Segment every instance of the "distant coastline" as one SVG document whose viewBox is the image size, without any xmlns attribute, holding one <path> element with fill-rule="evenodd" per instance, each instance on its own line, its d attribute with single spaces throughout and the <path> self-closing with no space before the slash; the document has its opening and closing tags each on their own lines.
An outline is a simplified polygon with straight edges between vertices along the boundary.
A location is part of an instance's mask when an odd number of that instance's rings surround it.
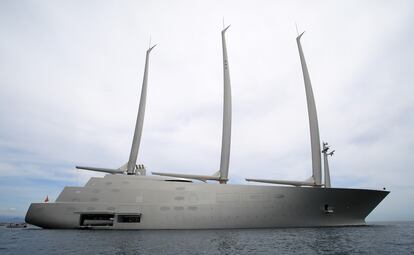
<svg viewBox="0 0 414 255">
<path fill-rule="evenodd" d="M 2 225 L 10 223 L 18 223 L 25 222 L 24 216 L 14 216 L 0 215 L 0 225 Z"/>
</svg>

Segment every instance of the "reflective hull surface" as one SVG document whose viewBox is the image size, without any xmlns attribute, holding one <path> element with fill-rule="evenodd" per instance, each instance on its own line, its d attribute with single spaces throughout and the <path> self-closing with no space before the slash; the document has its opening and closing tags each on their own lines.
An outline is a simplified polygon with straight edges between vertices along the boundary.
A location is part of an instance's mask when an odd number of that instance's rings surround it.
<svg viewBox="0 0 414 255">
<path fill-rule="evenodd" d="M 213 184 L 182 182 L 172 179 L 150 176 L 107 175 L 103 178 L 93 178 L 83 187 L 66 187 L 59 196 L 54 203 L 32 203 L 26 215 L 26 222 L 44 228 L 85 228 L 108 229 L 212 229 L 235 228 L 264 228 L 363 225 L 368 214 L 388 195 L 389 191 L 356 189 L 297 187 L 252 185 Z"/>
</svg>

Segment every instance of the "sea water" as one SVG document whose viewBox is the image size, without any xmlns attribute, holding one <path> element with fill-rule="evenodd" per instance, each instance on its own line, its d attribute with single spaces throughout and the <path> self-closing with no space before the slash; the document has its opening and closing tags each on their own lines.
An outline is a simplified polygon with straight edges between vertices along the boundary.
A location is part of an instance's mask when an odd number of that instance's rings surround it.
<svg viewBox="0 0 414 255">
<path fill-rule="evenodd" d="M 25 229 L 10 229 L 0 226 L 0 254 L 90 254 L 228 254 L 376 254 L 414 254 L 414 222 L 378 222 L 359 227 L 296 228 L 262 229 L 205 230 L 137 230 L 133 231 L 125 230 L 49 230 L 32 227 Z"/>
</svg>

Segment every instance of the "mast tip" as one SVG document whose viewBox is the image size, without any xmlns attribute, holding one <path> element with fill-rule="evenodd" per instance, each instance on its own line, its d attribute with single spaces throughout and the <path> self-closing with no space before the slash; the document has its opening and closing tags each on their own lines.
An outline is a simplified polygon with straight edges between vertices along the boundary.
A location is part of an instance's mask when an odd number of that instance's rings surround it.
<svg viewBox="0 0 414 255">
<path fill-rule="evenodd" d="M 146 51 L 149 52 L 156 46 L 158 45 L 156 44 L 155 44 Z"/>
<path fill-rule="evenodd" d="M 231 25 L 229 25 L 221 31 L 223 32 L 221 33 L 225 33 L 227 30 Z"/>
<path fill-rule="evenodd" d="M 300 40 L 303 35 L 305 32 L 304 30 L 302 33 L 298 35 L 296 39 L 299 40 Z"/>
</svg>

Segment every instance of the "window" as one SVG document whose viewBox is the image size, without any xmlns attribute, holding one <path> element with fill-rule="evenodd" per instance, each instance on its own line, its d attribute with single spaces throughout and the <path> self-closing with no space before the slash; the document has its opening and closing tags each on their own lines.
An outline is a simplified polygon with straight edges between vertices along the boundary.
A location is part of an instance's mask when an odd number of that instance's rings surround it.
<svg viewBox="0 0 414 255">
<path fill-rule="evenodd" d="M 182 182 L 191 183 L 194 181 L 182 179 L 167 179 L 163 181 L 170 182 Z"/>
<path fill-rule="evenodd" d="M 331 206 L 327 204 L 325 204 L 324 207 L 325 214 L 330 214 L 334 212 L 334 208 Z"/>
<path fill-rule="evenodd" d="M 80 217 L 80 226 L 113 226 L 114 214 L 107 214 L 97 213 L 95 214 L 81 214 Z"/>
<path fill-rule="evenodd" d="M 141 219 L 141 214 L 129 214 L 127 215 L 118 215 L 118 222 L 121 223 L 139 223 Z"/>
</svg>

